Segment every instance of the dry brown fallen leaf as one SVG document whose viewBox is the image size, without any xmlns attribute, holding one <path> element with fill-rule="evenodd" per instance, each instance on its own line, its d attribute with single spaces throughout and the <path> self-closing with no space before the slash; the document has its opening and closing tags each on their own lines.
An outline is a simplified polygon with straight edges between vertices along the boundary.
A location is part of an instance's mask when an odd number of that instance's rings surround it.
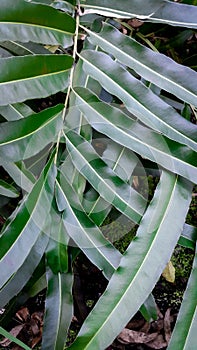
<svg viewBox="0 0 197 350">
<path fill-rule="evenodd" d="M 136 29 L 143 25 L 144 23 L 144 22 L 136 18 L 134 18 L 129 20 L 128 19 L 128 23 L 132 28 Z"/>
<path fill-rule="evenodd" d="M 146 344 L 149 348 L 153 349 L 157 349 L 159 350 L 164 348 L 168 345 L 166 341 L 164 339 L 162 335 L 163 334 L 158 334 L 156 338 L 152 341 Z"/>
<path fill-rule="evenodd" d="M 15 337 L 17 337 L 20 333 L 24 327 L 24 324 L 20 325 L 18 325 L 11 329 L 11 331 L 9 333 Z M 6 338 L 4 338 L 0 343 L 1 346 L 3 347 L 7 347 L 13 342 L 10 339 Z"/>
<path fill-rule="evenodd" d="M 26 307 L 21 308 L 18 312 L 17 310 L 16 316 L 21 322 L 25 322 L 30 318 L 30 314 L 28 308 Z"/>
<path fill-rule="evenodd" d="M 137 320 L 135 319 L 130 321 L 127 325 L 125 329 L 121 332 L 117 338 L 120 344 L 128 345 L 129 344 L 146 344 L 146 347 L 152 349 L 156 349 L 160 350 L 166 348 L 170 340 L 171 336 L 171 324 L 176 316 L 170 314 L 171 311 L 170 308 L 165 312 L 165 315 L 163 315 L 158 308 L 158 320 L 149 323 L 144 320 Z M 131 328 L 136 328 L 134 329 Z"/>
<path fill-rule="evenodd" d="M 140 332 L 132 330 L 125 328 L 119 335 L 117 339 L 118 339 L 118 341 L 124 344 L 132 344 L 130 343 L 137 344 L 137 343 L 140 344 L 147 343 L 151 341 L 156 337 L 157 337 L 158 333 L 153 333 L 147 334 L 143 332 Z"/>
<path fill-rule="evenodd" d="M 164 327 L 165 339 L 167 343 L 169 343 L 171 336 L 171 317 L 170 313 L 171 309 L 170 308 L 168 309 L 167 310 L 165 314 L 164 321 Z"/>
</svg>

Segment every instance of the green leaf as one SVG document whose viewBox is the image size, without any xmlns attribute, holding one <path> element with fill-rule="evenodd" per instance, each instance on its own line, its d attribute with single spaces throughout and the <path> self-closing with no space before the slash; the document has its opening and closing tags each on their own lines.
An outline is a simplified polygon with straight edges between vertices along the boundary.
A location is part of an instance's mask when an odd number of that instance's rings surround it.
<svg viewBox="0 0 197 350">
<path fill-rule="evenodd" d="M 105 103 L 100 101 L 97 96 L 93 94 L 88 90 L 84 88 L 73 88 L 78 98 L 78 100 L 75 105 L 84 113 L 85 117 L 92 126 L 92 127 L 109 137 L 113 140 L 146 158 L 158 164 L 171 171 L 179 174 L 189 179 L 195 183 L 197 176 L 197 160 L 196 153 L 185 146 L 175 142 L 150 129 L 143 126 L 129 117 L 120 110 Z"/>
<path fill-rule="evenodd" d="M 14 186 L 10 184 L 3 180 L 0 180 L 0 195 L 6 196 L 11 198 L 15 198 L 19 196 L 19 193 Z"/>
<path fill-rule="evenodd" d="M 107 202 L 91 187 L 91 189 L 85 193 L 84 194 L 82 202 L 82 205 L 89 218 L 98 226 L 101 226 L 109 213 L 111 210 L 112 206 Z M 102 229 L 101 227 L 101 231 L 103 231 Z"/>
<path fill-rule="evenodd" d="M 2 58 L 11 57 L 12 55 L 10 52 L 1 47 L 3 45 L 0 45 L 0 57 Z"/>
<path fill-rule="evenodd" d="M 32 285 L 30 287 L 27 291 L 28 298 L 34 297 L 39 293 L 44 290 L 47 287 L 46 274 L 45 272 L 40 278 L 38 278 L 36 282 Z"/>
<path fill-rule="evenodd" d="M 30 107 L 23 103 L 15 103 L 17 104 L 2 106 L 0 106 L 0 113 L 3 117 L 9 121 L 11 121 L 18 120 L 31 115 L 35 113 L 34 112 Z"/>
<path fill-rule="evenodd" d="M 39 4 L 31 4 L 23 0 L 14 0 L 14 4 L 12 0 L 1 0 L 0 25 L 0 40 L 2 41 L 9 40 L 27 42 L 29 41 L 46 44 L 55 45 L 59 44 L 65 47 L 72 45 L 72 38 L 75 32 L 75 20 L 69 15 L 55 9 L 50 6 Z"/>
<path fill-rule="evenodd" d="M 56 195 L 58 207 L 59 211 L 64 211 L 62 216 L 66 231 L 73 241 L 84 253 L 92 263 L 102 270 L 106 278 L 110 278 L 115 270 L 118 266 L 120 259 L 121 255 L 108 240 L 104 237 L 99 229 L 90 219 L 86 214 L 81 206 L 75 193 L 72 188 L 69 184 L 63 174 L 60 178 L 61 181 L 56 181 Z"/>
<path fill-rule="evenodd" d="M 72 318 L 73 313 L 72 298 L 72 290 L 73 278 L 70 273 L 64 274 L 59 273 L 54 275 L 49 268 L 47 274 L 47 280 L 48 284 L 46 301 L 45 308 L 44 326 L 43 330 L 42 347 L 43 350 L 64 350 L 64 344 L 69 326 Z"/>
<path fill-rule="evenodd" d="M 0 237 L 0 268 L 1 272 L 0 279 L 0 289 L 9 279 L 22 265 L 28 256 L 32 248 L 36 242 L 41 232 L 44 230 L 45 222 L 48 218 L 49 211 L 50 211 L 53 194 L 53 190 L 56 174 L 56 169 L 53 164 L 54 153 L 53 154 L 44 169 L 32 190 L 12 216 L 12 220 L 6 226 Z"/>
<path fill-rule="evenodd" d="M 158 313 L 157 311 L 157 307 L 153 294 L 151 293 L 147 299 L 145 301 L 143 305 L 139 309 L 141 313 L 145 319 L 145 320 L 149 322 L 153 320 L 157 320 Z"/>
<path fill-rule="evenodd" d="M 130 186 L 119 178 L 103 161 L 95 151 L 91 144 L 73 131 L 68 131 L 65 136 L 66 138 L 67 149 L 68 149 L 73 162 L 78 171 L 84 176 L 100 195 L 108 202 L 112 204 L 121 212 L 134 222 L 139 222 L 143 214 L 146 207 L 146 200 L 136 191 Z"/>
<path fill-rule="evenodd" d="M 5 330 L 1 327 L 0 328 L 0 334 L 9 339 L 10 341 L 15 343 L 21 347 L 25 350 L 31 350 L 28 346 L 21 341 Z"/>
<path fill-rule="evenodd" d="M 197 249 L 196 252 L 193 264 L 192 270 L 187 286 L 186 290 L 183 297 L 183 301 L 180 309 L 175 327 L 173 331 L 171 339 L 167 350 L 176 350 L 178 349 L 191 350 L 195 349 L 196 345 L 196 340 L 197 318 L 197 297 L 196 293 L 197 279 Z"/>
<path fill-rule="evenodd" d="M 178 142 L 185 144 L 197 151 L 196 132 L 197 127 L 187 121 L 171 107 L 156 95 L 140 81 L 135 78 L 119 64 L 113 60 L 106 54 L 99 52 L 95 52 L 91 50 L 87 50 L 82 52 L 80 56 L 84 61 L 84 69 L 89 75 L 98 80 L 103 87 L 112 94 L 116 96 L 124 103 L 128 110 L 132 113 L 144 123 L 150 127 L 160 132 L 164 135 Z"/>
<path fill-rule="evenodd" d="M 10 52 L 10 56 L 20 56 L 31 55 L 35 53 L 33 52 L 24 46 L 20 43 L 15 42 L 11 41 L 2 41 L 0 45 L 4 48 Z M 42 53 L 41 51 L 40 53 Z"/>
<path fill-rule="evenodd" d="M 69 266 L 69 264 L 68 259 L 69 261 L 68 252 L 68 243 L 70 238 L 67 233 L 65 229 L 61 215 L 57 213 L 53 204 L 53 206 L 50 213 L 51 225 L 50 238 L 46 253 L 47 261 L 47 263 L 50 268 L 54 274 L 63 273 L 64 273 L 68 272 Z"/>
<path fill-rule="evenodd" d="M 127 18 L 135 17 L 140 18 L 146 18 L 150 17 L 153 13 L 159 9 L 163 3 L 163 0 L 150 0 L 146 3 L 142 0 L 132 0 L 132 4 L 130 0 L 124 0 L 124 2 L 119 2 L 115 0 L 81 0 L 80 2 L 82 7 L 90 13 L 98 13 L 107 16 Z"/>
<path fill-rule="evenodd" d="M 135 17 L 141 19 L 146 19 L 146 21 L 168 24 L 169 25 L 192 28 L 197 28 L 197 8 L 196 6 L 174 3 L 170 1 L 165 0 L 155 1 L 154 0 L 146 2 L 142 0 L 136 0 L 131 2 L 130 0 L 125 0 L 123 4 L 123 2 L 118 2 L 115 0 L 82 0 L 81 3 L 82 7 L 86 10 L 85 13 L 97 13 L 109 17 L 124 18 L 128 18 Z"/>
<path fill-rule="evenodd" d="M 71 3 L 67 1 L 63 0 L 55 0 L 53 4 L 52 4 L 54 8 L 59 9 L 70 14 L 74 16 L 75 12 L 75 8 L 73 3 L 72 5 L 72 1 Z"/>
<path fill-rule="evenodd" d="M 80 134 L 86 139 L 90 141 L 92 138 L 92 130 L 87 122 L 84 118 L 82 113 L 77 109 L 75 107 L 75 102 L 76 98 L 74 93 L 71 91 L 69 99 L 69 109 L 66 118 L 66 125 Z M 79 59 L 76 65 L 73 76 L 73 85 L 84 86 L 91 86 L 91 89 L 95 90 L 100 92 L 101 88 L 99 84 L 91 78 L 84 72 L 82 68 L 83 62 Z M 66 158 L 68 172 L 73 172 L 71 177 L 72 185 L 81 198 L 82 197 L 86 184 L 86 179 L 78 172 L 75 167 L 74 172 L 72 168 L 74 167 L 70 159 L 70 164 L 68 164 L 69 160 L 67 156 L 67 160 Z M 91 45 L 86 41 L 84 45 L 89 47 Z"/>
<path fill-rule="evenodd" d="M 183 228 L 183 230 L 178 242 L 178 244 L 179 244 L 187 248 L 195 249 L 195 247 L 197 239 L 197 228 L 193 226 L 186 224 L 185 224 Z"/>
<path fill-rule="evenodd" d="M 81 201 L 82 199 L 86 184 L 86 180 L 77 170 L 72 162 L 71 158 L 67 152 L 66 154 L 66 158 L 62 164 L 61 165 L 61 169 L 63 172 L 68 181 L 72 186 L 75 191 L 78 195 Z"/>
<path fill-rule="evenodd" d="M 130 180 L 134 169 L 139 160 L 136 155 L 124 147 L 122 147 L 114 142 L 106 138 L 105 149 L 103 153 L 102 158 L 107 165 L 124 181 L 126 182 Z M 96 225 L 101 226 L 106 218 L 110 211 L 112 206 L 106 201 L 92 188 L 84 194 L 83 200 L 82 204 L 89 217 L 93 220 Z"/>
<path fill-rule="evenodd" d="M 71 350 L 82 348 L 87 350 L 90 349 L 104 349 L 110 344 L 136 312 L 151 292 L 166 265 L 169 260 L 180 234 L 190 204 L 192 187 L 190 183 L 167 172 L 163 172 L 154 196 L 142 220 L 136 236 L 123 256 L 118 268 L 113 275 L 105 291 L 85 321 L 81 329 L 75 342 L 68 348 Z"/>
<path fill-rule="evenodd" d="M 17 270 L 15 274 L 11 277 L 7 283 L 0 291 L 0 308 L 2 308 L 15 296 L 20 292 L 27 283 L 30 278 L 31 278 L 34 271 L 38 265 L 45 251 L 48 241 L 49 237 L 44 233 L 41 233 L 38 238 L 21 267 Z"/>
<path fill-rule="evenodd" d="M 33 185 L 34 185 L 36 180 L 32 173 L 26 169 L 26 168 L 23 162 L 18 162 L 14 163 L 8 162 L 4 159 L 0 161 L 3 167 L 6 171 L 12 178 L 16 184 L 24 190 L 28 192 L 30 192 L 32 189 Z"/>
<path fill-rule="evenodd" d="M 177 3 L 165 0 L 164 2 L 163 0 L 163 6 L 159 8 L 157 12 L 152 15 L 150 19 L 150 22 L 162 23 L 174 26 L 184 27 L 191 28 L 197 28 L 197 6 L 192 6 L 190 1 L 190 5 L 182 4 Z"/>
<path fill-rule="evenodd" d="M 83 29 L 90 35 L 89 40 L 95 45 L 99 45 L 102 49 L 111 54 L 122 63 L 136 71 L 140 75 L 147 80 L 155 84 L 161 88 L 173 94 L 179 98 L 193 105 L 197 105 L 197 88 L 195 82 L 197 79 L 197 73 L 189 68 L 177 63 L 165 55 L 155 52 L 139 43 L 134 39 L 123 34 L 112 26 L 106 23 L 103 23 L 103 27 L 100 33 L 93 32 L 83 27 Z M 190 123 L 185 123 L 185 129 L 189 128 Z"/>
<path fill-rule="evenodd" d="M 65 90 L 68 85 L 69 75 L 73 60 L 72 56 L 64 55 L 32 55 L 32 56 L 1 58 L 0 61 L 1 68 L 0 75 L 0 105 L 6 105 L 24 101 L 28 99 L 46 97 L 59 91 Z"/>
<path fill-rule="evenodd" d="M 111 140 L 107 139 L 106 141 L 107 143 L 106 147 L 103 153 L 102 158 L 107 165 L 124 181 L 129 181 L 138 162 L 139 162 L 139 158 L 136 155 L 136 154 L 124 147 L 123 147 L 116 143 Z"/>
<path fill-rule="evenodd" d="M 23 119 L 15 121 L 2 123 L 1 125 L 0 148 L 0 158 L 5 159 L 8 161 L 17 161 L 22 159 L 26 159 L 36 154 L 40 151 L 47 145 L 52 142 L 56 139 L 58 133 L 62 127 L 62 111 L 65 105 L 59 105 L 47 109 L 37 114 L 32 115 Z"/>
</svg>

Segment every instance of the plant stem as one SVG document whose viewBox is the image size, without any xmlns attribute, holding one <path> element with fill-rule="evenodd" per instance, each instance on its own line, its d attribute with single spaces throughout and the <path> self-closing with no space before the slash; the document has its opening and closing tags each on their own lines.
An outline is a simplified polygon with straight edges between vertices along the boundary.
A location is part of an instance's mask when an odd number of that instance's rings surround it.
<svg viewBox="0 0 197 350">
<path fill-rule="evenodd" d="M 70 81 L 68 87 L 63 110 L 62 115 L 63 122 L 64 122 L 69 101 L 70 92 L 72 88 L 73 82 L 74 73 L 76 57 L 77 55 L 77 45 L 79 29 L 79 15 L 80 11 L 79 4 L 76 9 L 76 28 L 74 38 L 73 54 L 72 56 L 74 60 L 73 63 L 70 74 Z M 56 152 L 54 161 L 55 165 L 57 162 L 57 158 L 59 147 L 60 140 L 61 136 L 62 130 L 60 130 L 57 141 L 56 146 Z"/>
</svg>

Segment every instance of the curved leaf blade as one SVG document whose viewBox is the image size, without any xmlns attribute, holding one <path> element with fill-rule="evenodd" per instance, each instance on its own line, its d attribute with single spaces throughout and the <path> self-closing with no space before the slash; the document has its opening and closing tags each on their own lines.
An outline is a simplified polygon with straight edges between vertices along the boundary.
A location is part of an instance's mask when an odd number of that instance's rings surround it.
<svg viewBox="0 0 197 350">
<path fill-rule="evenodd" d="M 60 44 L 64 47 L 71 46 L 73 41 L 72 38 L 75 32 L 75 20 L 69 15 L 59 11 L 49 6 L 41 4 L 31 4 L 23 0 L 3 0 L 1 1 L 0 24 L 0 40 L 2 41 L 9 40 L 26 42 L 30 41 L 40 43 L 54 45 Z"/>
<path fill-rule="evenodd" d="M 108 240 L 104 237 L 99 229 L 90 219 L 83 210 L 72 188 L 69 184 L 64 177 L 61 177 L 61 185 L 58 180 L 56 183 L 56 195 L 58 207 L 60 211 L 64 211 L 63 216 L 63 220 L 66 230 L 68 234 L 72 239 L 80 248 L 92 263 L 96 265 L 99 269 L 103 270 L 104 275 L 109 279 L 112 275 L 114 271 L 118 266 L 121 256 L 121 255 Z M 64 185 L 62 184 L 64 181 Z"/>
<path fill-rule="evenodd" d="M 90 183 L 95 189 L 105 200 L 113 205 L 128 218 L 137 223 L 140 221 L 146 207 L 146 200 L 136 191 L 129 185 L 119 178 L 112 169 L 109 168 L 99 156 L 91 145 L 79 135 L 72 131 L 67 131 L 65 135 L 67 147 L 70 153 L 70 155 L 75 166 L 78 170 Z"/>
<path fill-rule="evenodd" d="M 51 226 L 50 233 L 50 238 L 49 243 L 47 247 L 46 253 L 47 263 L 50 268 L 54 274 L 63 273 L 67 273 L 69 269 L 68 243 L 70 238 L 67 233 L 64 226 L 62 218 L 60 213 L 58 213 L 56 209 L 55 200 L 50 213 Z"/>
<path fill-rule="evenodd" d="M 0 179 L 0 195 L 6 196 L 11 198 L 15 198 L 19 196 L 19 193 L 16 188 L 12 185 L 3 180 Z"/>
<path fill-rule="evenodd" d="M 23 162 L 18 162 L 14 163 L 8 162 L 4 160 L 1 160 L 1 164 L 6 171 L 12 178 L 17 185 L 27 192 L 29 192 L 31 191 L 34 184 L 35 184 L 36 180 L 32 173 L 26 169 L 26 168 Z"/>
<path fill-rule="evenodd" d="M 55 181 L 56 173 L 56 169 L 53 164 L 54 153 L 52 155 L 32 190 L 16 211 L 11 220 L 5 228 L 0 237 L 0 267 L 1 271 L 0 280 L 0 289 L 9 279 L 22 265 L 27 257 L 42 231 L 44 231 L 45 226 L 45 222 L 48 218 L 48 214 L 50 210 L 53 196 L 53 188 Z"/>
<path fill-rule="evenodd" d="M 0 104 L 2 106 L 18 102 L 22 102 L 28 99 L 46 97 L 59 91 L 65 90 L 68 85 L 70 71 L 73 61 L 73 57 L 66 55 L 31 55 L 31 56 L 3 58 L 0 59 L 1 70 L 0 73 Z"/>
<path fill-rule="evenodd" d="M 175 349 L 191 350 L 196 347 L 196 340 L 197 318 L 197 294 L 196 290 L 197 280 L 197 249 L 196 252 L 191 273 L 186 290 L 183 297 L 183 301 L 180 309 L 175 327 L 173 331 L 172 336 L 167 350 L 177 350 Z"/>
<path fill-rule="evenodd" d="M 141 0 L 133 0 L 131 4 L 131 0 L 124 0 L 124 2 L 118 2 L 115 0 L 81 0 L 81 6 L 87 11 L 84 13 L 89 13 L 93 12 L 94 13 L 98 13 L 107 16 L 112 16 L 118 18 L 118 17 L 127 18 L 135 17 L 142 18 L 146 18 L 150 17 L 153 13 L 159 9 L 163 3 L 163 0 L 151 0 L 145 3 Z"/>
<path fill-rule="evenodd" d="M 7 284 L 0 290 L 0 307 L 2 308 L 15 296 L 20 292 L 32 276 L 32 275 L 34 271 L 38 265 L 43 255 L 47 245 L 48 241 L 48 236 L 43 233 L 41 233 L 24 262 L 23 264 L 17 271 L 9 280 Z"/>
<path fill-rule="evenodd" d="M 75 87 L 74 90 L 78 100 L 76 103 L 77 107 L 84 113 L 85 117 L 92 126 L 95 129 L 111 138 L 113 140 L 146 158 L 154 162 L 175 173 L 177 173 L 189 179 L 195 183 L 197 176 L 197 160 L 196 153 L 185 146 L 168 139 L 160 134 L 141 125 L 138 122 L 131 119 L 119 109 L 109 105 L 99 100 L 97 96 L 93 94 L 88 89 Z"/>
<path fill-rule="evenodd" d="M 107 144 L 105 149 L 102 155 L 102 158 L 107 165 L 111 168 L 112 168 L 115 173 L 125 182 L 130 181 L 135 168 L 137 165 L 139 161 L 139 159 L 136 155 L 136 154 L 118 144 L 111 140 L 107 140 Z M 89 123 L 92 124 L 92 122 Z"/>
<path fill-rule="evenodd" d="M 133 69 L 140 75 L 147 80 L 155 84 L 161 88 L 171 93 L 190 104 L 197 105 L 197 88 L 195 82 L 197 79 L 197 72 L 189 68 L 179 64 L 163 54 L 155 52 L 139 43 L 134 39 L 128 36 L 122 34 L 112 26 L 104 22 L 103 24 L 102 30 L 98 33 L 93 32 L 84 27 L 83 28 L 89 35 L 90 42 L 101 47 L 102 49 L 111 54 L 124 64 Z"/>
<path fill-rule="evenodd" d="M 59 131 L 61 130 L 63 124 L 62 117 L 62 111 L 65 105 L 57 105 L 57 106 L 49 108 L 37 114 L 34 114 L 30 116 L 20 120 L 10 122 L 6 122 L 1 124 L 0 142 L 0 158 L 5 159 L 13 162 L 21 160 L 26 159 L 36 154 L 40 151 L 47 145 L 55 140 Z"/>
<path fill-rule="evenodd" d="M 181 4 L 165 0 L 164 2 L 163 0 L 163 6 L 158 9 L 150 18 L 150 22 L 169 24 L 173 26 L 185 27 L 190 28 L 197 28 L 197 6 L 192 6 L 190 3 L 189 5 L 185 4 Z"/>
<path fill-rule="evenodd" d="M 120 99 L 124 103 L 128 110 L 132 113 L 144 123 L 150 127 L 160 132 L 164 135 L 176 141 L 187 145 L 197 151 L 196 132 L 197 126 L 188 122 L 182 117 L 170 106 L 153 93 L 153 92 L 142 83 L 135 78 L 121 66 L 107 55 L 103 53 L 88 50 L 82 52 L 80 55 L 84 62 L 84 68 L 87 73 L 95 79 L 99 81 L 105 89 Z"/>
<path fill-rule="evenodd" d="M 0 106 L 0 114 L 8 121 L 12 121 L 21 119 L 30 115 L 34 114 L 34 112 L 30 107 L 23 103 L 15 103 L 17 104 L 2 106 Z"/>
<path fill-rule="evenodd" d="M 43 334 L 42 345 L 42 350 L 64 350 L 64 344 L 69 326 L 71 321 L 73 312 L 72 295 L 72 290 L 73 278 L 70 273 L 62 273 L 55 274 L 48 268 L 47 275 L 47 281 L 48 285 L 47 289 L 46 306 L 45 313 Z"/>
<path fill-rule="evenodd" d="M 132 1 L 132 3 L 128 0 L 120 3 L 114 0 L 106 1 L 108 0 L 82 0 L 81 3 L 82 7 L 85 9 L 85 13 L 97 13 L 108 17 L 125 18 L 130 18 L 135 17 L 141 19 L 145 19 L 150 22 L 163 23 L 174 26 L 186 27 L 191 28 L 197 28 L 197 7 L 192 5 L 180 4 L 165 0 L 155 1 L 149 1 L 144 4 L 143 0 L 139 1 Z"/>
<path fill-rule="evenodd" d="M 142 220 L 135 239 L 131 243 L 121 260 L 120 264 L 110 280 L 106 290 L 93 309 L 85 321 L 75 342 L 68 349 L 74 350 L 80 347 L 84 349 L 105 349 L 120 332 L 133 315 L 134 315 L 150 293 L 161 274 L 171 255 L 179 237 L 188 209 L 191 198 L 192 187 L 190 183 L 169 173 L 163 172 L 160 182 L 153 199 L 146 212 Z M 176 218 L 174 214 L 174 208 L 176 208 Z M 179 205 L 181 200 L 182 206 Z M 162 248 L 165 244 L 165 249 Z"/>
<path fill-rule="evenodd" d="M 195 247 L 197 239 L 197 227 L 192 226 L 187 224 L 185 224 L 183 228 L 183 231 L 179 239 L 178 244 L 179 244 L 187 248 L 191 248 L 191 249 L 195 250 Z"/>
<path fill-rule="evenodd" d="M 31 350 L 31 348 L 30 348 L 24 343 L 15 337 L 9 332 L 8 332 L 4 329 L 1 327 L 0 328 L 0 334 L 9 339 L 10 341 L 15 343 L 21 347 L 22 349 L 27 350 Z"/>
</svg>

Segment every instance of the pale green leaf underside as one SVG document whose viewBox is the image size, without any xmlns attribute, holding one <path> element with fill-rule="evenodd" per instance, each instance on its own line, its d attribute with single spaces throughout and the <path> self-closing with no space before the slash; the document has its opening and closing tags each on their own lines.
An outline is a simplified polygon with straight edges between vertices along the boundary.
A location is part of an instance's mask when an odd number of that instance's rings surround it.
<svg viewBox="0 0 197 350">
<path fill-rule="evenodd" d="M 8 121 L 12 121 L 21 119 L 30 115 L 34 114 L 34 112 L 30 107 L 23 103 L 15 103 L 17 104 L 2 106 L 0 106 L 0 114 Z"/>
<path fill-rule="evenodd" d="M 86 119 L 95 129 L 109 137 L 120 144 L 145 157 L 173 172 L 177 173 L 195 182 L 197 177 L 197 170 L 196 165 L 197 160 L 196 153 L 185 146 L 168 139 L 160 134 L 141 125 L 138 122 L 131 119 L 119 109 L 100 101 L 97 96 L 91 93 L 88 89 L 75 87 L 74 91 L 79 100 L 75 103 L 84 114 Z"/>
<path fill-rule="evenodd" d="M 196 243 L 197 239 L 197 227 L 191 226 L 193 225 L 184 224 L 183 231 L 180 238 L 178 243 L 183 246 L 195 250 Z"/>
<path fill-rule="evenodd" d="M 196 252 L 191 273 L 186 290 L 183 297 L 183 301 L 180 309 L 175 327 L 167 350 L 175 350 L 179 349 L 186 350 L 191 350 L 195 349 L 196 345 L 196 340 L 197 318 L 197 287 L 196 289 L 197 283 L 197 250 Z"/>
<path fill-rule="evenodd" d="M 119 31 L 107 23 L 103 23 L 103 27 L 100 33 L 96 33 L 91 31 L 84 27 L 83 28 L 90 36 L 90 40 L 93 44 L 98 45 L 104 50 L 112 55 L 121 62 L 127 66 L 133 69 L 140 75 L 147 80 L 155 84 L 161 88 L 164 89 L 190 104 L 197 105 L 197 86 L 196 88 L 197 73 L 189 68 L 179 64 L 163 54 L 157 53 L 139 43 L 134 39 L 128 36 L 124 35 Z M 183 123 L 187 125 L 190 123 Z"/>
<path fill-rule="evenodd" d="M 26 284 L 31 277 L 35 269 L 39 263 L 44 253 L 48 240 L 48 236 L 43 233 L 41 233 L 38 238 L 28 255 L 22 266 L 18 269 L 16 273 L 11 277 L 6 285 L 1 289 L 0 294 L 0 308 L 2 308 L 12 299 L 13 295 L 17 295 L 22 289 Z"/>
<path fill-rule="evenodd" d="M 196 133 L 196 126 L 186 121 L 170 106 L 162 100 L 141 82 L 135 78 L 119 64 L 113 60 L 108 55 L 99 52 L 95 52 L 92 50 L 82 51 L 80 56 L 84 62 L 84 70 L 95 79 L 98 80 L 103 87 L 112 94 L 116 96 L 125 104 L 126 108 L 144 123 L 168 137 L 178 142 L 189 145 L 193 149 L 197 150 Z"/>
<path fill-rule="evenodd" d="M 48 284 L 46 300 L 44 324 L 42 342 L 42 350 L 59 350 L 64 348 L 64 344 L 69 326 L 72 318 L 73 313 L 72 292 L 73 277 L 71 273 L 57 274 L 53 274 L 49 268 L 47 274 Z"/>
<path fill-rule="evenodd" d="M 107 16 L 120 17 L 126 18 L 135 17 L 142 18 L 146 18 L 150 17 L 153 13 L 159 9 L 163 2 L 163 0 L 151 0 L 145 3 L 141 0 L 132 0 L 132 4 L 130 0 L 124 0 L 124 2 L 118 2 L 115 0 L 81 0 L 81 6 L 86 10 L 88 9 L 91 13 L 90 8 L 93 13 L 98 13 L 103 14 Z"/>
<path fill-rule="evenodd" d="M 130 186 L 119 178 L 114 172 L 113 170 L 108 167 L 98 155 L 90 143 L 74 132 L 68 131 L 65 136 L 68 150 L 75 166 L 78 170 L 91 184 L 95 189 L 105 200 L 113 205 L 121 212 L 134 222 L 139 222 L 146 208 L 146 201 L 141 195 Z"/>
<path fill-rule="evenodd" d="M 89 218 L 83 210 L 79 203 L 75 199 L 75 195 L 73 190 L 66 180 L 60 179 L 65 182 L 64 192 L 58 180 L 56 183 L 56 192 L 57 202 L 59 210 L 64 210 L 63 218 L 65 229 L 70 237 L 72 238 L 75 243 L 96 266 L 103 271 L 104 275 L 108 278 L 111 277 L 114 271 L 118 266 L 120 259 L 121 255 L 113 246 L 102 234 L 100 230 Z"/>
<path fill-rule="evenodd" d="M 197 7 L 190 5 L 173 3 L 173 2 L 165 0 L 155 1 L 151 1 L 145 2 L 142 0 L 131 1 L 127 0 L 123 2 L 118 2 L 115 0 L 106 1 L 100 0 L 82 0 L 81 3 L 82 7 L 85 9 L 85 13 L 97 13 L 108 17 L 125 18 L 130 18 L 135 17 L 140 19 L 144 19 L 151 22 L 162 23 L 174 26 L 178 26 L 192 28 L 197 28 Z"/>
<path fill-rule="evenodd" d="M 178 26 L 190 28 L 197 28 L 197 6 L 192 6 L 190 3 L 189 5 L 185 4 L 181 4 L 165 0 L 164 2 L 163 0 L 163 6 L 158 9 L 154 15 L 150 17 L 150 22 L 169 24 L 173 26 Z"/>
<path fill-rule="evenodd" d="M 122 258 L 119 266 L 110 280 L 106 290 L 94 308 L 85 321 L 81 329 L 75 342 L 70 346 L 69 350 L 74 350 L 80 347 L 87 350 L 98 349 L 105 349 L 119 333 L 149 295 L 168 261 L 179 238 L 191 198 L 191 185 L 183 179 L 164 172 L 161 178 L 160 183 L 155 193 L 154 197 L 145 214 L 142 220 L 135 239 L 133 240 Z M 176 208 L 176 217 L 175 215 L 174 208 Z M 181 201 L 182 205 L 178 205 Z"/>
<path fill-rule="evenodd" d="M 107 144 L 105 149 L 102 155 L 102 158 L 107 165 L 125 182 L 130 181 L 134 170 L 140 159 L 136 156 L 137 155 L 126 148 L 112 141 L 113 140 L 106 139 Z"/>
</svg>

